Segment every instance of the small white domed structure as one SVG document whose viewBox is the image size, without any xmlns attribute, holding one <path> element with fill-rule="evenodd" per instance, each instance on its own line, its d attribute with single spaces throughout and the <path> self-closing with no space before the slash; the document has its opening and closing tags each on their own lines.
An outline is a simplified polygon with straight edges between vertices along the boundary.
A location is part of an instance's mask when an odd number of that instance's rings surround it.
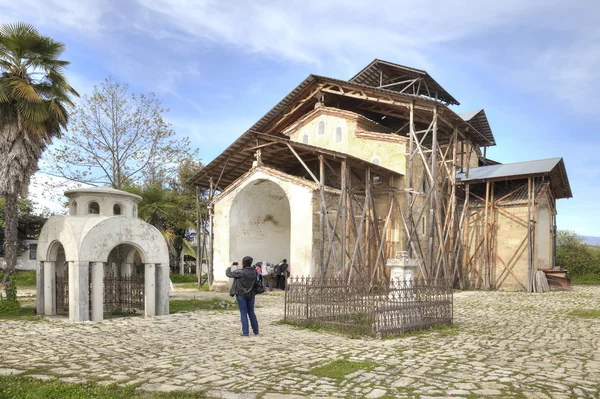
<svg viewBox="0 0 600 399">
<path fill-rule="evenodd" d="M 156 228 L 137 218 L 137 205 L 142 200 L 139 196 L 111 188 L 88 188 L 64 192 L 69 199 L 69 216 L 58 215 L 51 217 L 42 228 L 38 242 L 37 263 L 37 308 L 38 314 L 53 315 L 57 313 L 57 294 L 64 294 L 60 304 L 67 302 L 65 290 L 68 291 L 68 308 L 70 321 L 86 321 L 90 319 L 90 307 L 92 321 L 101 321 L 109 301 L 121 304 L 124 298 L 130 300 L 143 289 L 143 302 L 135 307 L 143 307 L 146 316 L 163 315 L 168 314 L 169 270 L 169 260 L 167 244 Z M 136 276 L 134 265 L 135 261 L 144 264 L 144 280 L 139 289 L 135 288 Z M 68 279 L 68 286 L 57 284 Z M 106 281 L 110 281 L 110 287 L 104 285 Z"/>
</svg>

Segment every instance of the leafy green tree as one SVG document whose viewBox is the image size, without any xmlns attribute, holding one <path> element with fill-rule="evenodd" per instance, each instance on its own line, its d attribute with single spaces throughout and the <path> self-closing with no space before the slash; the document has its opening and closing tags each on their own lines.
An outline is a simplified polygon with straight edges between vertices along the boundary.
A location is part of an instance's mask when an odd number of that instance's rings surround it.
<svg viewBox="0 0 600 399">
<path fill-rule="evenodd" d="M 41 214 L 36 211 L 33 202 L 27 199 L 26 199 L 18 201 L 19 210 L 18 215 L 18 222 L 17 226 L 18 234 L 17 255 L 19 255 L 26 249 L 25 240 L 30 239 L 37 239 L 44 224 L 48 220 L 48 215 L 43 213 Z M 4 234 L 5 218 L 5 203 L 4 199 L 0 198 L 0 244 L 3 244 L 5 236 Z M 4 256 L 3 246 L 0 245 L 0 258 Z"/>
<path fill-rule="evenodd" d="M 68 107 L 73 105 L 71 97 L 79 94 L 69 85 L 63 73 L 68 62 L 59 59 L 64 50 L 64 45 L 49 37 L 41 35 L 33 26 L 25 23 L 0 24 L 0 195 L 5 201 L 5 240 L 4 245 L 7 267 L 3 281 L 8 298 L 13 300 L 15 290 L 10 289 L 9 278 L 16 266 L 17 247 L 18 197 L 27 192 L 30 178 L 38 169 L 38 162 L 43 153 L 54 137 L 59 137 L 66 129 L 69 118 Z"/>
<path fill-rule="evenodd" d="M 187 255 L 196 257 L 190 244 L 191 234 L 196 228 L 195 222 L 196 218 L 196 195 L 195 186 L 189 182 L 192 176 L 199 172 L 202 167 L 200 162 L 185 158 L 178 166 L 178 172 L 176 176 L 166 179 L 155 180 L 145 184 L 132 186 L 125 188 L 126 191 L 142 196 L 142 200 L 138 206 L 138 216 L 161 231 L 169 247 L 170 256 L 173 261 L 178 258 L 182 250 Z M 206 209 L 205 204 L 201 202 L 201 213 L 205 215 Z"/>
<path fill-rule="evenodd" d="M 574 231 L 568 230 L 560 230 L 557 234 L 556 264 L 569 270 L 571 277 L 575 279 L 585 278 L 586 279 L 596 279 L 600 280 L 600 251 L 589 246 L 582 242 L 582 238 L 577 235 Z"/>
<path fill-rule="evenodd" d="M 85 95 L 74 113 L 69 132 L 64 135 L 60 145 L 50 151 L 48 173 L 74 181 L 96 185 L 108 185 L 116 189 L 145 184 L 156 185 L 168 178 L 177 175 L 179 160 L 197 157 L 197 151 L 191 150 L 189 138 L 176 138 L 169 124 L 164 121 L 163 116 L 167 111 L 153 93 L 137 96 L 129 92 L 128 85 L 120 83 L 109 77 L 93 90 L 91 96 Z"/>
</svg>

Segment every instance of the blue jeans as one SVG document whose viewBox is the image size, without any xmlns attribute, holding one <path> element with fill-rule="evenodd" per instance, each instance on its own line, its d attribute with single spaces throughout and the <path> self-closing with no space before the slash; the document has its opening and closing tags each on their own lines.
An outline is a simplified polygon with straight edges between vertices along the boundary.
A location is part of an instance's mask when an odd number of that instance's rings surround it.
<svg viewBox="0 0 600 399">
<path fill-rule="evenodd" d="M 250 322 L 254 334 L 257 335 L 259 334 L 259 328 L 257 319 L 254 311 L 255 297 L 248 299 L 244 298 L 243 296 L 237 295 L 236 298 L 240 312 L 241 321 L 242 327 L 242 333 L 245 337 L 249 335 L 249 329 L 248 318 L 250 318 Z"/>
</svg>

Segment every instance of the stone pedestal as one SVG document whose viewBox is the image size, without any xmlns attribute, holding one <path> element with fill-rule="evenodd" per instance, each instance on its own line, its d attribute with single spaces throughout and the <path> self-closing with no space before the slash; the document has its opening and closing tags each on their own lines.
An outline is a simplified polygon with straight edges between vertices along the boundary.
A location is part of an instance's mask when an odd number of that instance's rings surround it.
<svg viewBox="0 0 600 399">
<path fill-rule="evenodd" d="M 388 259 L 386 266 L 390 268 L 390 289 L 389 300 L 392 301 L 403 299 L 408 299 L 411 294 L 408 290 L 401 292 L 407 297 L 400 298 L 400 293 L 399 289 L 405 287 L 409 287 L 414 277 L 414 271 L 419 265 L 419 260 L 408 257 L 408 252 L 399 252 L 396 258 L 392 258 Z"/>
<path fill-rule="evenodd" d="M 413 280 L 414 276 L 413 270 L 419 267 L 419 263 L 418 259 L 409 258 L 407 252 L 402 251 L 398 253 L 397 257 L 388 259 L 386 266 L 390 267 L 391 273 L 391 279 L 396 279 L 402 281 L 409 281 Z"/>
</svg>

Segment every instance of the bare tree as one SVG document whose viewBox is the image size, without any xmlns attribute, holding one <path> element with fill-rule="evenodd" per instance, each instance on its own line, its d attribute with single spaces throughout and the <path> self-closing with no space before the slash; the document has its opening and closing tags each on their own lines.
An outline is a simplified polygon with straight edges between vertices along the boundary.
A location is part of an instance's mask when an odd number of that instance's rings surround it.
<svg viewBox="0 0 600 399">
<path fill-rule="evenodd" d="M 95 87 L 91 96 L 84 96 L 72 117 L 69 132 L 63 136 L 60 145 L 51 150 L 47 165 L 48 173 L 74 181 L 95 185 L 109 185 L 117 189 L 122 189 L 137 182 L 162 180 L 177 173 L 179 163 L 181 159 L 197 157 L 197 151 L 190 150 L 190 142 L 188 138 L 176 138 L 169 124 L 164 121 L 163 116 L 168 110 L 163 108 L 159 99 L 153 94 L 137 96 L 129 92 L 128 85 L 119 83 L 110 77 Z"/>
</svg>

